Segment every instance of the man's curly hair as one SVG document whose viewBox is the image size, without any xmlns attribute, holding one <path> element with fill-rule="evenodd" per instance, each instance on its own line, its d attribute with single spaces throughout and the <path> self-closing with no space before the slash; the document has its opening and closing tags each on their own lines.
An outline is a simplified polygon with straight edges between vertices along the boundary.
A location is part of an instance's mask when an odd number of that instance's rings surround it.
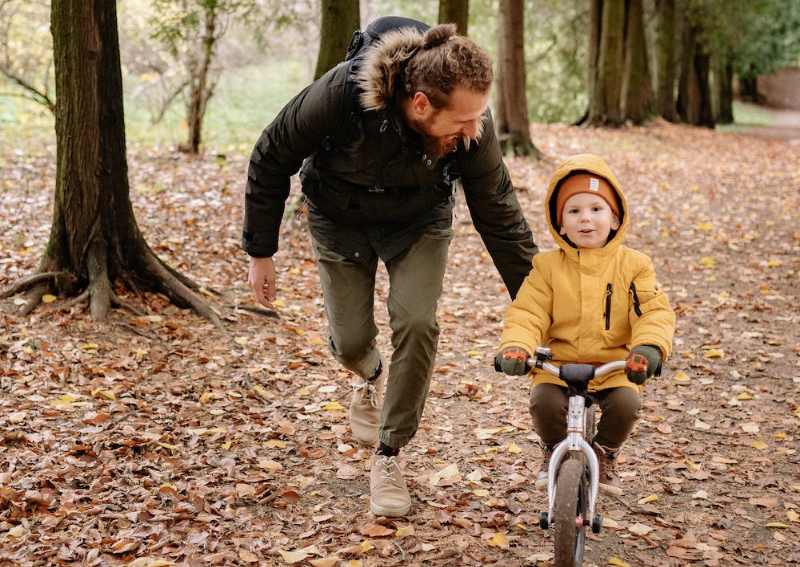
<svg viewBox="0 0 800 567">
<path fill-rule="evenodd" d="M 434 108 L 440 109 L 447 106 L 449 93 L 457 86 L 462 86 L 473 92 L 485 93 L 490 90 L 493 79 L 492 62 L 488 55 L 473 41 L 456 33 L 456 26 L 452 24 L 442 24 L 429 28 L 424 36 L 421 47 L 408 62 L 405 71 L 404 94 L 409 97 L 419 90 L 427 96 Z"/>
</svg>

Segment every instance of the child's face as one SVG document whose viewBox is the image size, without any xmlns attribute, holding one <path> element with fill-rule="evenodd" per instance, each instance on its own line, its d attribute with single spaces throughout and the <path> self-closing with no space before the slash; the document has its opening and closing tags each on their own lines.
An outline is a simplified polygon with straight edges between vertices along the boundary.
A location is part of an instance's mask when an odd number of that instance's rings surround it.
<svg viewBox="0 0 800 567">
<path fill-rule="evenodd" d="M 608 204 L 602 197 L 589 193 L 579 193 L 567 199 L 562 214 L 562 225 L 559 233 L 568 237 L 572 243 L 581 248 L 601 248 L 606 244 L 611 230 L 619 229 L 620 223 L 619 218 L 612 211 Z"/>
</svg>

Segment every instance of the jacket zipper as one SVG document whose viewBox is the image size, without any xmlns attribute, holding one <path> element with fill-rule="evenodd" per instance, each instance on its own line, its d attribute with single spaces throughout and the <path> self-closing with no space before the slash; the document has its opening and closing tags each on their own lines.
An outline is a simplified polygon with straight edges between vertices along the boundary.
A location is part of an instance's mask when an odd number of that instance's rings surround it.
<svg viewBox="0 0 800 567">
<path fill-rule="evenodd" d="M 641 316 L 642 312 L 640 307 L 640 303 L 636 289 L 635 284 L 631 282 L 630 289 L 632 296 L 634 310 L 637 316 Z"/>
<path fill-rule="evenodd" d="M 605 309 L 605 316 L 604 314 L 605 322 L 605 330 L 610 330 L 610 316 L 611 304 L 612 292 L 613 288 L 611 283 L 608 283 L 606 288 Z"/>
</svg>

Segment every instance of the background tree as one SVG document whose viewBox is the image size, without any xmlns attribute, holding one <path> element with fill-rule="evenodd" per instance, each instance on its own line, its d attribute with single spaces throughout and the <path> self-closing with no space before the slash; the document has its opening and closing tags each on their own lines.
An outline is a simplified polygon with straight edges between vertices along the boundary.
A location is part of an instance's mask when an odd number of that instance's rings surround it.
<svg viewBox="0 0 800 567">
<path fill-rule="evenodd" d="M 600 19 L 590 21 L 590 25 L 598 29 L 600 33 L 590 32 L 590 38 L 598 37 L 596 72 L 589 82 L 593 88 L 589 94 L 589 106 L 586 123 L 593 125 L 620 125 L 624 122 L 621 107 L 621 90 L 624 73 L 624 40 L 626 16 L 625 0 L 597 0 L 598 7 L 590 13 Z"/>
<path fill-rule="evenodd" d="M 657 24 L 656 57 L 657 71 L 655 75 L 655 108 L 660 116 L 671 122 L 680 121 L 676 108 L 675 89 L 676 67 L 676 0 L 656 0 Z"/>
<path fill-rule="evenodd" d="M 624 70 L 621 94 L 621 111 L 624 120 L 629 120 L 635 124 L 641 124 L 653 110 L 653 95 L 648 64 L 647 47 L 644 22 L 644 10 L 642 0 L 627 0 L 625 41 L 624 42 Z"/>
<path fill-rule="evenodd" d="M 523 0 L 500 0 L 498 13 L 499 17 L 497 84 L 496 126 L 501 146 L 506 152 L 511 152 L 517 155 L 539 155 L 531 140 L 527 111 L 526 88 L 526 68 L 524 54 L 524 12 Z"/>
<path fill-rule="evenodd" d="M 53 82 L 52 40 L 50 34 L 38 24 L 48 19 L 49 3 L 45 0 L 0 0 L 0 77 L 4 77 L 11 87 L 4 95 L 17 96 L 30 100 L 47 108 L 51 113 L 55 113 L 55 102 L 51 93 Z"/>
<path fill-rule="evenodd" d="M 439 4 L 438 23 L 455 23 L 459 34 L 466 36 L 468 32 L 469 6 L 469 0 L 440 0 Z"/>
<path fill-rule="evenodd" d="M 129 194 L 116 9 L 116 3 L 103 0 L 52 0 L 51 12 L 57 101 L 56 110 L 57 170 L 52 225 L 49 240 L 36 274 L 19 282 L 1 295 L 6 296 L 28 289 L 28 300 L 21 313 L 28 314 L 48 291 L 64 296 L 77 296 L 76 302 L 88 299 L 93 320 L 104 321 L 111 306 L 123 304 L 112 287 L 134 290 L 149 289 L 163 292 L 178 305 L 193 308 L 225 332 L 217 315 L 189 289 L 199 287 L 163 263 L 147 245 L 136 224 Z"/>
<path fill-rule="evenodd" d="M 360 18 L 359 3 L 351 0 L 322 0 L 321 7 L 321 26 L 319 51 L 316 68 L 314 75 L 315 80 L 319 78 L 326 72 L 344 59 L 353 32 L 360 29 Z"/>
</svg>

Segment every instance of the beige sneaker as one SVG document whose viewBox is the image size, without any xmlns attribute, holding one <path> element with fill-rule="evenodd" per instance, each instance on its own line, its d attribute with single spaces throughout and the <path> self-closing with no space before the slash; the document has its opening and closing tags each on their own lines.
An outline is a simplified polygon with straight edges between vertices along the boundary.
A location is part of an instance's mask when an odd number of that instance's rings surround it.
<svg viewBox="0 0 800 567">
<path fill-rule="evenodd" d="M 371 382 L 359 377 L 357 378 L 358 382 L 353 386 L 353 393 L 349 410 L 350 425 L 353 435 L 358 442 L 368 446 L 373 446 L 377 444 L 379 439 L 379 430 L 380 416 L 383 403 L 383 392 L 388 372 L 387 364 L 381 355 L 382 372 L 379 377 Z"/>
<path fill-rule="evenodd" d="M 407 514 L 411 505 L 410 495 L 401 470 L 395 456 L 374 455 L 372 459 L 372 467 L 370 477 L 370 511 L 378 516 L 395 517 L 401 517 Z"/>
<path fill-rule="evenodd" d="M 622 493 L 621 484 L 621 480 L 618 475 L 617 466 L 617 461 L 618 451 L 613 453 L 611 449 L 593 442 L 594 450 L 599 462 L 599 491 L 610 496 L 620 496 Z"/>
</svg>

